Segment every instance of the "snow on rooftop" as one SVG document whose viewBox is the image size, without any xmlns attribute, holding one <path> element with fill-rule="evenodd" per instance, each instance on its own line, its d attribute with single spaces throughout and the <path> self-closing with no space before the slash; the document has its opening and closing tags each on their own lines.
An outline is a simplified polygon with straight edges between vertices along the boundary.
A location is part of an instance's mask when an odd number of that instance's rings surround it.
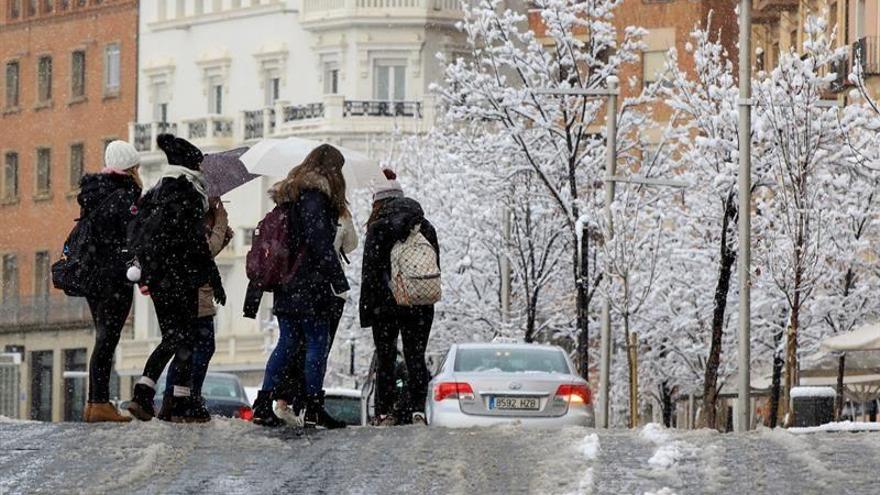
<svg viewBox="0 0 880 495">
<path fill-rule="evenodd" d="M 836 397 L 836 392 L 834 388 L 828 387 L 795 387 L 791 389 L 790 395 L 791 399 L 810 397 L 821 397 L 825 398 L 830 397 Z"/>
</svg>

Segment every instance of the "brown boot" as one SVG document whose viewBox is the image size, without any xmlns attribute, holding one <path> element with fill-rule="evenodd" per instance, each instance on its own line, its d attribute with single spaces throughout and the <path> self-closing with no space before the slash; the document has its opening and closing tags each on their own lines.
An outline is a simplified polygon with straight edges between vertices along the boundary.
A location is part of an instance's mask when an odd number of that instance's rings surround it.
<svg viewBox="0 0 880 495">
<path fill-rule="evenodd" d="M 121 415 L 114 405 L 107 403 L 88 403 L 85 410 L 84 417 L 84 421 L 92 423 L 99 422 L 127 422 L 131 421 L 131 417 Z"/>
</svg>

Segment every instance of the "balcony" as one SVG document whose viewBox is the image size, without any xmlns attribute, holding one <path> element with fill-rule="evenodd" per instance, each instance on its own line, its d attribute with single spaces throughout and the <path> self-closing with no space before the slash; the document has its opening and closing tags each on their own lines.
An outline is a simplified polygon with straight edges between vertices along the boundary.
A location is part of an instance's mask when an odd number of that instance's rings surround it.
<svg viewBox="0 0 880 495">
<path fill-rule="evenodd" d="M 781 12 L 786 11 L 796 11 L 799 6 L 799 0 L 755 0 L 753 4 L 753 22 L 756 24 L 771 24 L 779 21 Z"/>
<path fill-rule="evenodd" d="M 861 67 L 863 76 L 880 75 L 880 37 L 870 36 L 872 37 L 864 37 L 852 44 L 851 53 L 854 68 L 857 64 Z"/>
<path fill-rule="evenodd" d="M 51 295 L 49 296 L 33 296 L 19 297 L 16 301 L 0 303 L 0 332 L 16 331 L 29 328 L 50 326 L 54 327 L 63 326 L 92 326 L 92 320 L 85 298 L 72 298 L 62 295 Z"/>
<path fill-rule="evenodd" d="M 399 130 L 406 133 L 426 132 L 434 123 L 434 105 L 431 96 L 422 100 L 392 101 L 364 100 L 346 100 L 342 95 L 326 95 L 322 102 L 294 105 L 284 102 L 277 102 L 274 106 L 261 109 L 243 111 L 236 117 L 211 116 L 183 120 L 178 123 L 130 123 L 130 140 L 140 152 L 158 152 L 154 137 L 162 132 L 176 133 L 203 149 L 227 149 L 263 138 L 280 138 L 296 136 L 325 140 L 333 136 L 351 138 L 387 134 Z"/>
<path fill-rule="evenodd" d="M 395 24 L 419 24 L 445 22 L 452 23 L 461 19 L 462 13 L 459 0 L 303 0 L 300 20 L 305 29 L 320 29 L 350 24 L 356 22 L 361 23 L 380 22 L 384 25 Z"/>
</svg>

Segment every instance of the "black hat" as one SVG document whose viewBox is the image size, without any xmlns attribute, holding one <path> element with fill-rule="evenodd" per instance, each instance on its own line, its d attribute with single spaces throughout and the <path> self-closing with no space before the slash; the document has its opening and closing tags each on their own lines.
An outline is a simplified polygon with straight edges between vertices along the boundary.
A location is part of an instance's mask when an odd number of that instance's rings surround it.
<svg viewBox="0 0 880 495">
<path fill-rule="evenodd" d="M 204 157 L 201 151 L 195 146 L 184 139 L 175 136 L 171 134 L 159 134 L 157 137 L 157 143 L 160 149 L 165 152 L 169 164 L 183 166 L 195 170 L 199 170 L 202 161 Z"/>
</svg>

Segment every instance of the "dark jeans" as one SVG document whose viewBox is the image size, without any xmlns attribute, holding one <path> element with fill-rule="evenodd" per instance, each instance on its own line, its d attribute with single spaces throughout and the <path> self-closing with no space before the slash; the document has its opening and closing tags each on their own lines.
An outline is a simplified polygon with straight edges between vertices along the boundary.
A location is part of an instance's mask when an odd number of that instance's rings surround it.
<svg viewBox="0 0 880 495">
<path fill-rule="evenodd" d="M 304 373 L 306 356 L 304 343 L 301 339 L 295 347 L 293 359 L 289 363 L 281 381 L 275 388 L 275 398 L 286 401 L 298 410 L 305 406 L 305 377 Z M 326 373 L 326 365 L 344 311 L 345 299 L 338 298 L 331 310 L 328 320 L 328 336 L 325 355 L 323 377 Z"/>
<path fill-rule="evenodd" d="M 304 383 L 304 396 L 309 397 L 318 397 L 322 392 L 324 373 L 326 368 L 328 331 L 329 327 L 327 318 L 303 317 L 295 318 L 280 316 L 278 318 L 281 335 L 287 335 L 286 360 L 268 364 L 263 390 L 271 390 L 280 385 L 287 370 L 295 355 L 301 341 L 304 352 L 305 358 L 303 367 Z M 270 376 L 270 366 L 273 370 Z M 275 356 L 275 351 L 270 360 Z M 267 384 L 273 387 L 267 388 Z"/>
<path fill-rule="evenodd" d="M 123 327 L 130 312 L 133 298 L 133 288 L 128 285 L 121 285 L 106 291 L 101 296 L 89 296 L 87 300 L 95 326 L 95 345 L 90 359 L 88 401 L 94 403 L 109 402 L 109 382 L 111 374 L 115 350 L 118 344 Z"/>
<path fill-rule="evenodd" d="M 192 366 L 195 331 L 198 309 L 198 288 L 190 290 L 160 291 L 153 291 L 151 295 L 162 335 L 162 340 L 147 360 L 144 371 L 144 375 L 156 382 L 168 363 L 173 357 L 178 363 L 174 381 L 168 380 L 170 386 L 192 387 Z"/>
<path fill-rule="evenodd" d="M 202 388 L 206 376 L 210 361 L 215 351 L 215 329 L 213 316 L 198 317 L 195 326 L 195 338 L 193 344 L 193 350 L 191 370 L 192 374 L 192 386 L 191 391 L 193 396 L 201 396 Z M 167 384 L 175 383 L 180 366 L 176 356 L 168 370 L 166 382 L 165 395 L 172 395 L 173 387 Z"/>
<path fill-rule="evenodd" d="M 396 382 L 397 344 L 398 334 L 402 338 L 404 358 L 408 375 L 407 388 L 408 403 L 403 406 L 403 413 L 424 412 L 427 387 L 431 378 L 425 360 L 425 354 L 434 315 L 433 307 L 416 307 L 412 308 L 398 307 L 389 310 L 377 316 L 373 326 L 373 336 L 376 349 L 377 368 L 375 410 L 375 415 L 384 415 L 393 413 L 396 399 Z"/>
</svg>

